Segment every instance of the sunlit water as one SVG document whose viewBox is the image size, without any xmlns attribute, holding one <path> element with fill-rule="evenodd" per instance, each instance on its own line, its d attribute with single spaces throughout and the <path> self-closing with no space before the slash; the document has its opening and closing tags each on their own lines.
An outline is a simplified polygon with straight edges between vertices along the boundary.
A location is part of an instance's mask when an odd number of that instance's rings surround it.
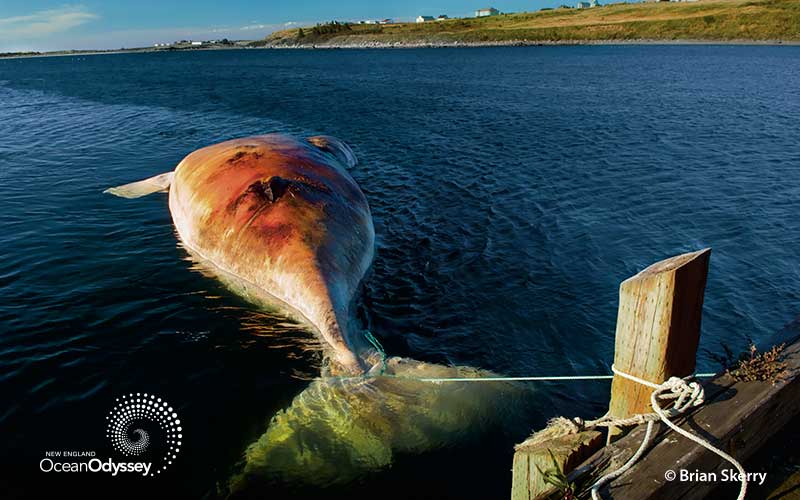
<svg viewBox="0 0 800 500">
<path fill-rule="evenodd" d="M 0 483 L 14 495 L 76 483 L 84 492 L 161 491 L 186 497 L 215 496 L 233 481 L 251 496 L 323 495 L 353 498 L 505 498 L 509 492 L 512 446 L 554 414 L 597 416 L 606 410 L 608 383 L 538 384 L 509 406 L 492 407 L 497 390 L 480 390 L 471 407 L 459 394 L 412 390 L 399 408 L 389 400 L 402 392 L 383 381 L 364 389 L 312 383 L 321 363 L 316 339 L 278 315 L 252 309 L 196 267 L 177 243 L 163 194 L 131 201 L 100 194 L 104 188 L 170 170 L 191 150 L 223 139 L 274 131 L 297 135 L 332 134 L 350 143 L 362 162 L 351 171 L 369 198 L 379 245 L 358 314 L 391 355 L 437 364 L 469 366 L 509 375 L 606 374 L 612 357 L 618 282 L 660 258 L 707 246 L 713 247 L 698 368 L 715 370 L 711 356 L 723 343 L 740 350 L 751 339 L 764 343 L 798 312 L 800 201 L 800 47 L 642 47 L 630 46 L 360 51 L 235 51 L 0 60 L 0 421 L 3 474 Z M 139 391 L 161 394 L 180 411 L 186 435 L 184 448 L 170 472 L 149 485 L 132 479 L 37 474 L 38 462 L 47 450 L 92 450 L 112 454 L 104 434 L 105 416 L 119 395 Z M 316 445 L 365 464 L 362 471 L 343 466 L 339 482 L 325 461 L 316 464 L 321 480 L 311 485 L 295 479 L 292 469 L 262 471 L 266 458 L 297 452 L 263 440 L 281 434 L 302 409 Z M 378 408 L 356 424 L 392 445 L 365 457 L 322 432 L 349 423 L 347 407 Z M 451 409 L 442 415 L 420 409 Z M 426 434 L 431 420 L 440 427 Z"/>
</svg>

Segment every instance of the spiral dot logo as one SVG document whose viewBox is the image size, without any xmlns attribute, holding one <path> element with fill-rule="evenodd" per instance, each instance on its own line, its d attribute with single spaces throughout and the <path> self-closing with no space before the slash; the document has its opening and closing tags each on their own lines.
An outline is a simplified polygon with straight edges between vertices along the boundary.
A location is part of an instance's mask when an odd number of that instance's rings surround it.
<svg viewBox="0 0 800 500">
<path fill-rule="evenodd" d="M 149 475 L 154 476 L 165 470 L 176 458 L 182 444 L 183 437 L 181 423 L 176 412 L 168 403 L 155 395 L 144 393 L 131 393 L 116 399 L 116 404 L 107 416 L 107 434 L 115 450 L 125 456 L 130 457 L 139 456 L 146 453 L 152 446 L 151 435 L 155 433 L 164 441 L 161 447 L 161 464 L 155 464 Z"/>
</svg>

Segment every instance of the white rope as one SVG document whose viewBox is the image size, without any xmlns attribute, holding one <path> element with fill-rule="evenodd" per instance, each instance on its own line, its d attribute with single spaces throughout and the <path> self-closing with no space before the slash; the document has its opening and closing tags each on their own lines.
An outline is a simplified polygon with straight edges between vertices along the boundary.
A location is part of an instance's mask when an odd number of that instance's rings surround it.
<svg viewBox="0 0 800 500">
<path fill-rule="evenodd" d="M 677 426 L 667 418 L 664 411 L 658 404 L 656 399 L 659 391 L 655 391 L 651 396 L 651 403 L 655 411 L 659 416 L 663 422 L 676 432 L 709 450 L 732 464 L 738 471 L 740 475 L 741 485 L 739 494 L 736 500 L 742 500 L 745 498 L 747 489 L 747 474 L 740 462 L 730 455 L 699 437 Z M 682 381 L 681 378 L 676 380 Z M 675 404 L 679 404 L 680 400 Z M 694 381 L 693 384 L 698 384 Z"/>
<path fill-rule="evenodd" d="M 582 376 L 578 375 L 576 376 L 534 376 L 512 377 L 475 377 L 471 378 L 463 377 L 441 378 L 421 378 L 416 380 L 427 382 L 487 382 L 494 381 L 498 382 L 503 381 L 563 381 L 586 380 L 593 380 L 612 379 L 614 375 L 588 375 Z"/>
<path fill-rule="evenodd" d="M 747 486 L 747 478 L 745 470 L 736 459 L 697 436 L 675 425 L 670 419 L 682 414 L 692 408 L 701 405 L 704 401 L 704 392 L 702 387 L 697 381 L 687 382 L 691 377 L 682 378 L 672 377 L 661 384 L 655 384 L 619 370 L 612 364 L 612 370 L 614 374 L 654 389 L 650 398 L 651 404 L 655 413 L 638 415 L 625 419 L 615 419 L 606 415 L 594 421 L 588 422 L 581 427 L 588 428 L 599 426 L 623 426 L 647 422 L 647 427 L 642 443 L 632 457 L 621 467 L 603 476 L 592 486 L 591 495 L 593 500 L 600 500 L 599 490 L 606 484 L 622 475 L 636 463 L 649 445 L 655 420 L 660 420 L 676 432 L 711 451 L 735 466 L 740 474 L 741 486 L 737 500 L 743 500 L 746 494 Z M 659 405 L 659 400 L 676 400 L 671 408 L 665 410 Z M 575 425 L 581 425 L 580 419 L 575 419 Z"/>
</svg>

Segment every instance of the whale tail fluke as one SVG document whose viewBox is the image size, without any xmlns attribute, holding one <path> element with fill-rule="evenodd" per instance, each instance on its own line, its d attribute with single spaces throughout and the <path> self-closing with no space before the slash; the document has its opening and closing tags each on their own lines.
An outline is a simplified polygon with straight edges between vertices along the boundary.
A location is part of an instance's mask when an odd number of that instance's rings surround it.
<svg viewBox="0 0 800 500">
<path fill-rule="evenodd" d="M 472 378 L 494 376 L 492 372 L 463 366 L 446 366 L 393 357 L 388 359 L 384 374 L 370 377 L 333 377 L 316 379 L 294 399 L 290 406 L 272 417 L 263 435 L 246 449 L 238 471 L 229 480 L 227 487 L 232 498 L 249 498 L 247 492 L 264 479 L 297 485 L 321 485 L 346 484 L 367 473 L 390 466 L 399 454 L 415 454 L 448 447 L 453 442 L 485 435 L 490 430 L 514 425 L 513 420 L 526 413 L 520 410 L 530 398 L 526 388 L 510 382 L 471 383 L 455 382 L 431 383 L 429 378 Z"/>
<path fill-rule="evenodd" d="M 158 192 L 167 192 L 172 182 L 174 172 L 169 172 L 163 173 L 150 178 L 119 186 L 108 188 L 103 192 L 120 197 L 132 199 L 141 197 Z"/>
</svg>

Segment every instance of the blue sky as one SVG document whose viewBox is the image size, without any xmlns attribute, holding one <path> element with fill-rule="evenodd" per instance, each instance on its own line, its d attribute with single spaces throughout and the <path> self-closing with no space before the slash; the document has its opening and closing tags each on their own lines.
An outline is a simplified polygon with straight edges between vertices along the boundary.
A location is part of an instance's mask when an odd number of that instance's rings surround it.
<svg viewBox="0 0 800 500">
<path fill-rule="evenodd" d="M 468 16 L 477 8 L 492 6 L 506 12 L 531 11 L 564 3 L 564 0 L 499 0 L 494 2 L 482 0 L 414 0 L 386 2 L 363 0 L 292 0 L 288 1 L 206 0 L 185 1 L 163 0 L 96 0 L 77 3 L 42 0 L 0 0 L 0 52 L 25 50 L 98 49 L 144 46 L 181 39 L 210 39 L 214 38 L 251 39 L 260 38 L 273 31 L 298 24 L 305 25 L 327 20 L 352 20 L 388 17 L 404 21 L 411 20 L 418 15 L 446 14 L 452 17 Z"/>
</svg>

